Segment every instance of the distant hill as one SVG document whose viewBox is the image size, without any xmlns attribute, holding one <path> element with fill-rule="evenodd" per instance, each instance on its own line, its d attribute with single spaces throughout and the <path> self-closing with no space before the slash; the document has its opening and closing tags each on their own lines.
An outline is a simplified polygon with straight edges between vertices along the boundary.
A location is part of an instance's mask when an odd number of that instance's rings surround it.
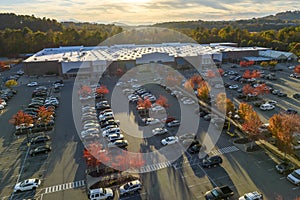
<svg viewBox="0 0 300 200">
<path fill-rule="evenodd" d="M 209 29 L 216 28 L 220 29 L 229 25 L 235 28 L 246 29 L 251 32 L 257 32 L 267 30 L 278 30 L 290 26 L 300 26 L 300 11 L 288 11 L 286 12 L 278 13 L 274 15 L 270 15 L 265 17 L 248 19 L 244 20 L 226 21 L 204 21 L 200 20 L 194 21 L 187 21 L 167 22 L 154 24 L 153 26 L 158 27 L 170 28 L 175 29 L 195 29 L 199 27 L 207 28 Z"/>
<path fill-rule="evenodd" d="M 33 31 L 40 31 L 45 32 L 51 29 L 54 31 L 60 31 L 62 30 L 62 26 L 60 23 L 53 19 L 45 18 L 38 18 L 33 15 L 32 16 L 26 15 L 17 15 L 13 13 L 0 13 L 0 21 L 3 23 L 0 23 L 0 30 L 3 30 L 7 28 L 12 29 L 24 29 L 22 28 L 26 27 L 30 28 Z"/>
</svg>

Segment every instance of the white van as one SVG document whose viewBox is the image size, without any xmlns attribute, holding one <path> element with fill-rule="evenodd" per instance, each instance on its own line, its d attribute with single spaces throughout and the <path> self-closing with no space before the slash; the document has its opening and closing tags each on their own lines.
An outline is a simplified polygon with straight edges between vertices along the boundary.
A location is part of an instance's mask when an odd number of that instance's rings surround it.
<svg viewBox="0 0 300 200">
<path fill-rule="evenodd" d="M 96 188 L 98 189 L 93 189 L 89 191 L 89 199 L 92 200 L 109 200 L 113 199 L 114 193 L 113 195 L 113 190 L 109 188 Z"/>
</svg>

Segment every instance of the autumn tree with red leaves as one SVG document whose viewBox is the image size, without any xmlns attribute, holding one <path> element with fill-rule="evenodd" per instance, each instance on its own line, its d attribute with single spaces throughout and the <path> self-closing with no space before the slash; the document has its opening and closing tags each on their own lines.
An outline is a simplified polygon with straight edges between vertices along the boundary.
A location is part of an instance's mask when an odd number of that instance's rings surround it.
<svg viewBox="0 0 300 200">
<path fill-rule="evenodd" d="M 255 88 L 253 88 L 250 84 L 246 84 L 243 88 L 242 90 L 244 95 L 248 96 L 250 93 L 251 95 L 254 94 L 255 90 Z"/>
<path fill-rule="evenodd" d="M 82 96 L 87 96 L 91 94 L 92 90 L 90 86 L 84 85 L 82 86 L 81 87 L 79 90 L 78 94 Z"/>
<path fill-rule="evenodd" d="M 257 86 L 254 90 L 254 92 L 258 95 L 264 95 L 269 94 L 269 87 L 266 86 L 266 84 L 261 84 Z"/>
<path fill-rule="evenodd" d="M 300 119 L 299 115 L 295 114 L 288 114 L 283 113 L 279 114 L 276 114 L 272 116 L 269 120 L 269 127 L 268 127 L 272 134 L 281 141 L 283 147 L 279 147 L 284 151 L 284 158 L 286 157 L 286 153 L 292 149 L 292 145 L 291 144 L 293 137 L 293 133 L 299 132 L 300 130 Z"/>
<path fill-rule="evenodd" d="M 40 106 L 37 112 L 37 114 L 38 120 L 37 118 L 37 123 L 45 126 L 46 129 L 47 125 L 51 120 L 53 116 L 54 112 L 55 111 L 50 108 L 46 108 L 45 106 L 41 106 L 41 108 Z"/>
<path fill-rule="evenodd" d="M 159 99 L 156 100 L 156 104 L 157 104 L 165 108 L 169 107 L 169 104 L 167 102 L 168 100 L 165 96 L 161 95 L 160 94 Z"/>
<path fill-rule="evenodd" d="M 253 111 L 248 112 L 245 118 L 245 120 L 243 124 L 242 125 L 242 129 L 247 133 L 249 138 L 252 142 L 251 145 L 251 149 L 253 149 L 253 144 L 257 139 L 261 138 L 262 135 L 260 129 L 259 129 L 262 124 L 263 124 L 258 115 L 255 111 L 251 110 Z"/>
<path fill-rule="evenodd" d="M 102 86 L 96 88 L 96 94 L 97 94 L 96 98 L 103 98 L 105 94 L 108 94 L 109 92 L 108 88 L 104 85 L 100 85 Z"/>
<path fill-rule="evenodd" d="M 145 99 L 139 98 L 138 103 L 137 101 L 137 105 L 136 107 L 139 113 L 142 114 L 146 115 L 148 112 L 149 108 L 153 107 L 152 106 L 152 105 L 151 101 L 147 98 Z"/>
<path fill-rule="evenodd" d="M 214 73 L 213 70 L 207 70 L 206 75 L 207 78 L 212 78 L 216 77 L 215 71 Z"/>
<path fill-rule="evenodd" d="M 226 73 L 225 72 L 222 68 L 218 68 L 218 74 L 219 72 L 220 76 L 222 76 Z"/>
<path fill-rule="evenodd" d="M 255 70 L 254 70 L 251 72 L 250 70 L 246 70 L 243 75 L 242 77 L 246 79 L 256 78 L 260 78 L 261 75 L 259 71 Z"/>
<path fill-rule="evenodd" d="M 33 117 L 26 113 L 25 113 L 21 110 L 19 111 L 14 115 L 12 117 L 9 121 L 9 123 L 13 124 L 15 126 L 20 126 L 20 128 L 21 133 L 22 131 L 23 126 L 26 127 L 30 126 L 29 125 L 34 123 Z M 21 126 L 19 125 L 23 125 Z"/>
<path fill-rule="evenodd" d="M 294 73 L 299 74 L 300 76 L 300 65 L 296 66 L 294 69 Z"/>
</svg>

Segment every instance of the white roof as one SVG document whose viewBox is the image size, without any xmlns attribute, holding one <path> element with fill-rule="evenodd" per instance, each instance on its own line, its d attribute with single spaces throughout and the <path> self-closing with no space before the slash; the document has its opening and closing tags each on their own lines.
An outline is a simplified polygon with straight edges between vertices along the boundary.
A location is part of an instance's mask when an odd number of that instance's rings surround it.
<svg viewBox="0 0 300 200">
<path fill-rule="evenodd" d="M 276 59 L 283 59 L 292 58 L 296 58 L 298 57 L 294 54 L 290 52 L 277 51 L 273 50 L 268 50 L 264 51 L 259 51 L 259 55 L 261 56 L 268 57 Z"/>
<path fill-rule="evenodd" d="M 197 44 L 189 43 L 164 43 L 160 44 L 150 44 L 144 45 L 126 44 L 110 46 L 85 47 L 81 46 L 62 47 L 56 48 L 48 48 L 38 52 L 24 61 L 25 62 L 42 62 L 47 61 L 70 62 L 97 61 L 102 60 L 108 61 L 131 60 L 135 60 L 142 57 L 146 54 L 159 53 L 167 54 L 172 57 L 186 57 L 202 55 L 213 55 L 220 54 L 227 51 L 237 51 L 260 50 L 266 50 L 266 48 L 258 47 L 241 47 L 221 46 L 213 45 L 215 46 Z"/>
</svg>

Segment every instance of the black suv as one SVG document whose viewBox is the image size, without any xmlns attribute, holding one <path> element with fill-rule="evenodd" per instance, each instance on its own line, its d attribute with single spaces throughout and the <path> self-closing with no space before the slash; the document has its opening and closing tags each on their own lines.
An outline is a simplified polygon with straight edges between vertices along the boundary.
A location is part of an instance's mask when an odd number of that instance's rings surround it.
<svg viewBox="0 0 300 200">
<path fill-rule="evenodd" d="M 209 157 L 202 160 L 202 167 L 206 167 L 209 168 L 213 166 L 216 166 L 222 163 L 223 161 L 221 157 L 219 156 L 211 156 L 213 157 Z"/>
</svg>

